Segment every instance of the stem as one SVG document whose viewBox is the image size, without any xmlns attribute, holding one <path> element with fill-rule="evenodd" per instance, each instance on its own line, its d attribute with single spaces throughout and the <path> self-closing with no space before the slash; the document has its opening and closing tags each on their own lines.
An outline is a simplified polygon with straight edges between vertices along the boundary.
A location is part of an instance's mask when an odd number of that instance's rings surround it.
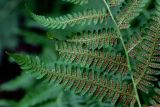
<svg viewBox="0 0 160 107">
<path fill-rule="evenodd" d="M 120 39 L 124 49 L 127 60 L 127 64 L 129 71 L 129 72 L 131 76 L 132 81 L 136 96 L 136 97 L 138 104 L 139 107 L 142 107 L 140 101 L 138 94 L 137 88 L 135 82 L 135 81 L 131 72 L 132 70 L 130 62 L 129 56 L 127 52 L 126 45 L 125 47 L 124 41 L 122 37 L 121 31 L 120 30 L 112 14 L 109 6 L 107 2 L 105 1 L 107 0 L 103 0 L 103 1 L 107 8 L 111 17 L 111 18 L 113 21 L 115 25 L 120 36 Z"/>
</svg>

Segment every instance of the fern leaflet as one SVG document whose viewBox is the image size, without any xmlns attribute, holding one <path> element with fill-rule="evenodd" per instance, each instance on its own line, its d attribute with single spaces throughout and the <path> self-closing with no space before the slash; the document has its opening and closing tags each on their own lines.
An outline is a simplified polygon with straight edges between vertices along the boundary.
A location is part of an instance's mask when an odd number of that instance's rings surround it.
<svg viewBox="0 0 160 107">
<path fill-rule="evenodd" d="M 160 72 L 160 68 L 159 59 L 160 59 L 159 55 L 160 47 L 159 49 L 160 37 L 160 33 L 159 35 L 160 27 L 160 22 L 159 24 L 160 17 L 155 15 L 155 16 L 152 17 L 152 22 L 150 23 L 150 27 L 145 29 L 144 34 L 145 35 L 146 35 L 145 39 L 143 40 L 141 44 L 137 45 L 137 47 L 133 49 L 130 53 L 130 56 L 135 59 L 137 60 L 136 67 L 135 69 L 134 67 L 134 76 L 136 80 L 136 84 L 138 88 L 146 93 L 148 93 L 148 87 L 154 87 L 153 81 L 157 81 L 158 79 L 153 75 L 160 75 L 159 70 Z M 140 52 L 141 49 L 141 54 Z"/>
<path fill-rule="evenodd" d="M 125 29 L 130 27 L 130 23 L 134 18 L 138 16 L 141 11 L 142 13 L 142 11 L 145 6 L 145 4 L 147 4 L 149 0 L 129 0 L 129 1 L 126 5 L 116 16 L 116 20 L 118 25 L 120 29 Z"/>
<path fill-rule="evenodd" d="M 64 29 L 68 26 L 72 27 L 76 25 L 91 25 L 93 23 L 95 26 L 97 23 L 101 23 L 106 22 L 106 18 L 108 17 L 108 14 L 104 8 L 100 10 L 98 10 L 98 11 L 94 9 L 90 9 L 86 11 L 82 12 L 75 13 L 71 14 L 67 14 L 67 15 L 54 18 L 49 17 L 47 18 L 43 16 L 37 15 L 33 13 L 31 13 L 32 16 L 35 20 L 36 21 L 45 27 L 52 29 Z"/>
<path fill-rule="evenodd" d="M 86 48 L 93 49 L 98 49 L 96 48 L 101 49 L 103 46 L 103 48 L 107 48 L 109 45 L 112 46 L 117 44 L 119 37 L 116 31 L 115 31 L 111 29 L 105 30 L 107 29 L 103 29 L 103 30 L 96 31 L 90 32 L 91 31 L 85 32 L 84 32 L 80 34 L 77 33 L 75 37 L 74 34 L 72 38 L 67 40 L 67 42 L 74 43 L 77 45 L 85 45 L 88 47 Z"/>
</svg>

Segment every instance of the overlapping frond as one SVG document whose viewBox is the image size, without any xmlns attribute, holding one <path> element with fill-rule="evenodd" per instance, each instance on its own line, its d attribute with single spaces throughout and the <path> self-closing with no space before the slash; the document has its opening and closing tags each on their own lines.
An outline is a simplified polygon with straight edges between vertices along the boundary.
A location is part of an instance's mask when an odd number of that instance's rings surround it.
<svg viewBox="0 0 160 107">
<path fill-rule="evenodd" d="M 137 45 L 137 47 L 130 51 L 132 52 L 128 53 L 130 54 L 130 56 L 136 60 L 136 67 L 133 68 L 134 72 L 134 79 L 135 77 L 137 87 L 141 90 L 147 93 L 149 88 L 154 87 L 153 81 L 157 81 L 158 80 L 155 75 L 160 75 L 160 56 L 159 57 L 160 53 L 160 16 L 154 15 L 152 18 L 152 20 L 149 27 L 145 29 L 143 35 L 146 35 L 145 39 L 140 43 L 142 44 Z"/>
<path fill-rule="evenodd" d="M 140 11 L 141 13 L 144 7 L 145 7 L 149 0 L 129 0 L 125 7 L 116 15 L 116 20 L 118 25 L 120 29 L 125 29 L 130 27 L 130 22 L 136 17 L 140 14 Z"/>
<path fill-rule="evenodd" d="M 61 0 L 63 1 L 72 3 L 81 5 L 89 3 L 88 2 L 88 0 Z"/>
<path fill-rule="evenodd" d="M 82 67 L 86 66 L 85 67 L 99 70 L 101 72 L 111 73 L 115 74 L 119 74 L 125 76 L 128 74 L 128 70 L 125 58 L 123 57 L 119 54 L 114 55 L 107 52 L 93 50 L 91 51 L 87 49 L 82 48 L 82 46 L 68 43 L 64 42 L 62 43 L 56 44 L 56 50 L 57 50 L 59 54 L 60 60 L 64 61 L 68 63 L 73 63 L 80 64 L 81 68 Z"/>
<path fill-rule="evenodd" d="M 119 36 L 115 30 L 111 29 L 101 29 L 103 30 L 96 31 L 96 30 L 92 32 L 91 31 L 80 33 L 80 34 L 78 33 L 74 35 L 73 36 L 72 38 L 67 40 L 67 42 L 74 43 L 77 45 L 84 45 L 89 49 L 97 49 L 97 48 L 99 49 L 103 47 L 103 48 L 107 48 L 109 46 L 113 46 L 117 44 L 119 37 Z"/>
<path fill-rule="evenodd" d="M 106 9 L 102 8 L 101 10 L 97 10 L 93 9 L 86 10 L 82 12 L 79 12 L 71 14 L 66 14 L 68 15 L 53 18 L 49 17 L 47 18 L 44 16 L 37 15 L 33 13 L 31 13 L 32 16 L 35 20 L 36 21 L 45 27 L 52 29 L 64 29 L 68 26 L 72 27 L 76 25 L 89 25 L 93 24 L 96 25 L 98 23 L 105 23 L 108 16 L 108 11 L 107 13 Z"/>
<path fill-rule="evenodd" d="M 100 100 L 104 102 L 108 101 L 112 103 L 117 104 L 121 103 L 125 106 L 129 105 L 133 106 L 135 104 L 136 100 L 132 85 L 121 81 L 112 79 L 106 76 L 94 71 L 94 70 L 80 68 L 80 67 L 69 65 L 64 65 L 62 62 L 61 64 L 57 62 L 53 64 L 53 68 L 48 68 L 43 64 L 41 62 L 38 57 L 35 58 L 20 54 L 13 54 L 11 55 L 15 60 L 21 67 L 23 69 L 26 71 L 31 71 L 31 73 L 39 75 L 39 74 L 42 75 L 38 78 L 43 78 L 49 80 L 50 83 L 56 83 L 60 85 L 66 89 L 67 90 L 73 90 L 75 93 L 83 95 L 87 95 L 95 97 Z"/>
</svg>

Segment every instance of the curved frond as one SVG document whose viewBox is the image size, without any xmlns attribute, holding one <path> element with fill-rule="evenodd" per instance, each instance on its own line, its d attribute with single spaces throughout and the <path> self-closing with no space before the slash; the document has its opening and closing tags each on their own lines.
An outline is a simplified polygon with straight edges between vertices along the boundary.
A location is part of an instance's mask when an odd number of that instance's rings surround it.
<svg viewBox="0 0 160 107">
<path fill-rule="evenodd" d="M 105 29 L 97 31 L 90 32 L 92 31 L 90 31 L 81 33 L 81 34 L 78 33 L 74 35 L 73 36 L 72 38 L 67 40 L 67 42 L 74 43 L 77 45 L 84 45 L 88 47 L 86 48 L 93 49 L 97 49 L 97 48 L 99 49 L 103 47 L 103 48 L 107 48 L 109 45 L 112 46 L 117 44 L 119 37 L 119 36 L 115 30 L 109 29 L 107 30 Z"/>
<path fill-rule="evenodd" d="M 35 74 L 40 75 L 39 79 L 40 78 L 43 78 L 49 80 L 50 83 L 55 83 L 60 85 L 66 89 L 67 90 L 72 90 L 76 93 L 81 95 L 85 95 L 92 96 L 104 102 L 108 101 L 117 105 L 120 103 L 124 105 L 125 106 L 129 105 L 133 106 L 135 104 L 136 100 L 132 85 L 118 80 L 114 80 L 110 78 L 92 70 L 80 68 L 75 66 L 61 64 L 59 63 L 54 63 L 52 67 L 52 69 L 45 67 L 40 61 L 38 57 L 34 58 L 28 56 L 16 54 L 13 54 L 11 55 L 21 67 L 23 69 L 26 71 L 30 71 Z"/>
<path fill-rule="evenodd" d="M 122 74 L 120 75 L 126 76 L 128 74 L 128 70 L 125 58 L 120 55 L 121 54 L 113 55 L 112 53 L 112 55 L 106 52 L 97 51 L 93 50 L 92 51 L 85 49 L 84 49 L 79 45 L 75 45 L 68 43 L 64 42 L 62 43 L 56 44 L 56 49 L 58 52 L 60 56 L 60 60 L 65 61 L 67 63 L 73 63 L 80 64 L 80 66 L 99 70 L 99 71 L 104 72 L 118 74 Z"/>
<path fill-rule="evenodd" d="M 143 40 L 141 44 L 140 44 L 130 52 L 130 56 L 135 59 L 136 59 L 136 67 L 134 67 L 134 76 L 136 83 L 137 87 L 141 90 L 147 93 L 148 93 L 148 88 L 154 87 L 153 81 L 157 81 L 158 80 L 156 76 L 154 75 L 160 75 L 160 63 L 159 65 L 160 59 L 160 40 L 160 16 L 156 16 L 156 15 L 152 17 L 152 22 L 150 23 L 150 27 L 145 29 L 144 31 L 144 35 L 146 35 L 145 39 Z"/>
<path fill-rule="evenodd" d="M 52 29 L 64 29 L 68 26 L 72 27 L 76 25 L 89 25 L 93 24 L 96 25 L 98 23 L 102 23 L 106 22 L 106 18 L 108 17 L 108 13 L 104 8 L 100 10 L 91 9 L 81 12 L 79 12 L 71 14 L 66 14 L 68 15 L 53 18 L 49 17 L 47 18 L 44 16 L 37 15 L 33 13 L 31 13 L 32 17 L 39 23 L 45 27 Z"/>
<path fill-rule="evenodd" d="M 130 27 L 130 22 L 136 17 L 140 14 L 140 11 L 141 13 L 143 9 L 149 1 L 150 0 L 129 0 L 125 7 L 116 15 L 116 20 L 118 25 L 120 29 L 125 29 Z"/>
</svg>

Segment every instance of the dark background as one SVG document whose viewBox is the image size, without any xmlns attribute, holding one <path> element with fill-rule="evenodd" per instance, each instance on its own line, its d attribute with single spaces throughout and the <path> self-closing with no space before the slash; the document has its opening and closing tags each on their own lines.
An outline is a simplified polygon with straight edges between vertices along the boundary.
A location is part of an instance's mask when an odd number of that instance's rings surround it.
<svg viewBox="0 0 160 107">
<path fill-rule="evenodd" d="M 26 6 L 32 10 L 37 14 L 46 15 L 54 13 L 56 15 L 63 14 L 68 12 L 72 9 L 72 5 L 60 2 L 59 0 L 30 0 L 32 1 L 26 0 L 28 1 L 20 0 L 1 0 L 0 3 L 0 85 L 15 78 L 19 75 L 21 74 L 21 70 L 19 66 L 15 63 L 10 62 L 8 55 L 4 52 L 23 52 L 37 55 L 41 53 L 43 49 L 41 44 L 35 44 L 37 45 L 27 43 L 25 39 L 25 37 L 21 31 L 26 30 L 24 31 L 33 32 L 39 34 L 42 36 L 46 36 L 46 30 L 41 27 L 40 25 L 36 25 L 26 10 Z M 0 91 L 0 99 L 13 99 L 18 101 L 19 100 L 23 97 L 25 93 L 23 89 L 21 89 L 11 92 Z"/>
</svg>

